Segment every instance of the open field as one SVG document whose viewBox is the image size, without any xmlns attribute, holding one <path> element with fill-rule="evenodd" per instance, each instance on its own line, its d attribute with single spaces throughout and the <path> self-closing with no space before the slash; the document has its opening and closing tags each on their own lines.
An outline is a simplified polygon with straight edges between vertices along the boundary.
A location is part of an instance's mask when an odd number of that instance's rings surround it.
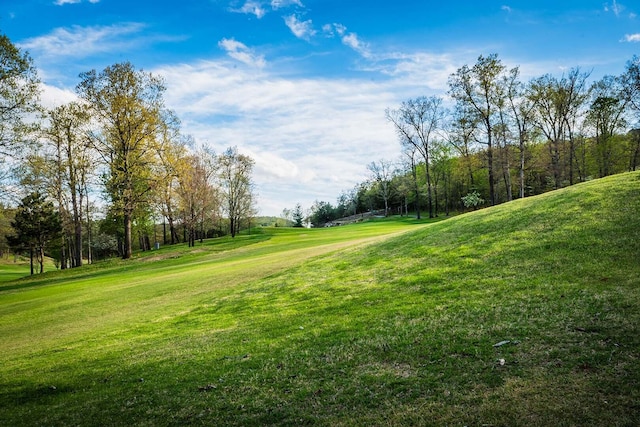
<svg viewBox="0 0 640 427">
<path fill-rule="evenodd" d="M 516 426 L 545 425 L 640 425 L 640 173 L 631 173 L 577 185 L 566 189 L 428 224 L 396 219 L 321 230 L 269 229 L 235 239 L 213 240 L 192 248 L 163 248 L 128 262 L 118 260 L 0 284 L 0 425 L 467 425 Z"/>
</svg>

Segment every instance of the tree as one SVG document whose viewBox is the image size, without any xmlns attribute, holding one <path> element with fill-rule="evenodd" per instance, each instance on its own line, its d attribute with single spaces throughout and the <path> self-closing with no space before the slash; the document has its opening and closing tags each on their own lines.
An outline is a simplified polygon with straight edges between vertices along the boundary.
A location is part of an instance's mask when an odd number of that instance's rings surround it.
<svg viewBox="0 0 640 427">
<path fill-rule="evenodd" d="M 385 208 L 385 216 L 389 216 L 389 201 L 392 191 L 392 180 L 395 172 L 395 168 L 392 162 L 387 160 L 382 159 L 377 162 L 371 162 L 366 168 L 371 172 L 372 178 L 377 187 L 378 193 L 383 199 Z"/>
<path fill-rule="evenodd" d="M 477 191 L 473 191 L 462 197 L 462 201 L 466 209 L 467 208 L 472 208 L 475 210 L 481 205 L 485 202 L 484 201 L 480 196 L 480 195 Z"/>
<path fill-rule="evenodd" d="M 303 227 L 304 215 L 302 208 L 302 207 L 298 202 L 295 207 L 291 215 L 292 215 L 292 221 L 294 225 L 294 227 L 298 227 L 299 228 Z"/>
<path fill-rule="evenodd" d="M 506 77 L 507 97 L 511 112 L 511 116 L 516 128 L 518 140 L 519 154 L 519 198 L 525 198 L 525 158 L 526 146 L 529 141 L 532 131 L 534 110 L 535 106 L 529 97 L 526 96 L 527 89 L 519 79 L 519 68 L 516 67 L 511 69 Z"/>
<path fill-rule="evenodd" d="M 91 111 L 101 127 L 100 132 L 93 134 L 91 141 L 107 166 L 105 177 L 105 186 L 112 203 L 122 214 L 124 230 L 124 242 L 123 259 L 129 259 L 132 254 L 132 223 L 134 214 L 140 205 L 148 203 L 151 191 L 157 182 L 157 178 L 152 175 L 152 165 L 157 162 L 157 143 L 168 126 L 177 126 L 177 120 L 174 115 L 164 109 L 163 94 L 165 88 L 161 79 L 149 73 L 135 70 L 132 64 L 126 62 L 109 66 L 99 73 L 94 70 L 80 74 L 81 81 L 76 88 L 77 92 L 87 103 Z"/>
<path fill-rule="evenodd" d="M 427 186 L 427 201 L 430 219 L 434 217 L 433 203 L 432 198 L 432 180 L 430 168 L 431 159 L 430 158 L 432 148 L 433 140 L 445 116 L 446 112 L 442 105 L 442 99 L 437 97 L 421 97 L 403 102 L 398 110 L 386 110 L 386 117 L 393 124 L 403 146 L 413 146 L 422 156 L 425 163 L 425 178 Z"/>
<path fill-rule="evenodd" d="M 235 237 L 240 228 L 241 220 L 250 218 L 254 213 L 254 199 L 252 177 L 251 177 L 254 161 L 248 156 L 239 153 L 236 147 L 230 147 L 222 154 L 218 156 L 218 175 L 222 190 L 225 202 L 225 210 L 228 216 L 231 236 Z"/>
<path fill-rule="evenodd" d="M 33 193 L 23 198 L 17 209 L 14 219 L 11 224 L 16 234 L 8 238 L 10 246 L 20 249 L 28 249 L 30 254 L 31 274 L 34 274 L 34 265 L 33 261 L 35 253 L 40 266 L 40 273 L 44 273 L 44 264 L 45 248 L 49 242 L 58 237 L 62 229 L 58 212 L 56 212 L 52 203 L 47 201 L 43 195 L 37 193 Z"/>
<path fill-rule="evenodd" d="M 498 58 L 497 54 L 492 54 L 486 57 L 481 55 L 475 65 L 470 68 L 466 64 L 449 77 L 449 93 L 456 102 L 460 110 L 474 117 L 472 120 L 482 124 L 482 137 L 478 131 L 475 135 L 481 143 L 486 144 L 487 165 L 489 178 L 490 203 L 493 205 L 497 203 L 495 187 L 494 156 L 494 141 L 496 121 L 496 115 L 499 109 L 499 104 L 504 103 L 505 95 L 503 73 L 506 68 Z"/>
<path fill-rule="evenodd" d="M 631 171 L 635 171 L 640 164 L 640 129 L 633 129 L 628 132 L 628 136 L 630 149 L 629 165 L 628 170 Z"/>
<path fill-rule="evenodd" d="M 213 185 L 213 179 L 216 172 L 215 155 L 209 151 L 203 150 L 197 153 L 182 157 L 177 166 L 177 175 L 178 186 L 177 191 L 180 201 L 183 223 L 187 231 L 188 246 L 194 246 L 197 232 L 197 225 L 200 224 L 200 232 L 201 240 L 204 233 L 203 226 L 207 211 L 214 211 L 217 206 L 217 192 Z"/>
<path fill-rule="evenodd" d="M 595 130 L 596 157 L 600 177 L 608 176 L 614 172 L 614 140 L 617 132 L 622 130 L 626 127 L 625 113 L 627 109 L 627 101 L 623 94 L 623 89 L 618 78 L 610 76 L 606 76 L 593 84 L 591 90 L 593 100 L 587 114 L 587 123 Z"/>
<path fill-rule="evenodd" d="M 329 202 L 321 201 L 316 200 L 313 204 L 309 211 L 309 219 L 311 223 L 314 227 L 319 227 L 324 225 L 338 218 L 335 214 L 335 209 Z"/>
<path fill-rule="evenodd" d="M 625 71 L 621 77 L 625 100 L 630 103 L 636 112 L 640 113 L 640 56 L 635 56 L 627 62 Z"/>
<path fill-rule="evenodd" d="M 414 194 L 415 202 L 416 215 L 417 219 L 421 219 L 420 204 L 420 188 L 417 176 L 416 153 L 417 149 L 414 145 L 404 146 L 402 151 L 405 156 L 406 165 L 409 170 L 411 177 L 411 188 Z M 406 198 L 405 200 L 405 208 L 408 216 L 408 209 L 406 205 Z"/>
<path fill-rule="evenodd" d="M 86 138 L 88 131 L 89 114 L 81 104 L 71 103 L 54 108 L 46 113 L 50 124 L 43 130 L 44 137 L 49 140 L 54 150 L 54 161 L 53 182 L 55 186 L 55 196 L 58 201 L 60 215 L 65 223 L 64 218 L 69 218 L 73 244 L 69 245 L 71 252 L 71 267 L 82 266 L 83 229 L 83 200 L 89 196 L 86 192 L 88 178 L 91 174 L 92 164 Z M 61 267 L 66 268 L 65 245 L 63 241 Z M 71 205 L 67 208 L 68 201 Z"/>
<path fill-rule="evenodd" d="M 25 121 L 26 116 L 37 111 L 39 107 L 39 80 L 37 76 L 36 69 L 31 58 L 14 45 L 6 35 L 0 33 L 0 179 L 4 179 L 6 172 L 4 163 L 6 159 L 14 155 L 24 144 L 26 137 L 35 127 Z"/>
<path fill-rule="evenodd" d="M 534 121 L 536 126 L 548 140 L 554 189 L 561 188 L 564 175 L 564 169 L 561 155 L 563 151 L 562 147 L 567 139 L 569 142 L 569 158 L 567 162 L 569 167 L 568 179 L 571 186 L 574 182 L 575 144 L 574 134 L 581 108 L 588 98 L 588 92 L 586 88 L 586 81 L 589 74 L 580 72 L 579 68 L 574 68 L 566 75 L 559 79 L 548 74 L 530 81 L 529 99 L 534 103 Z"/>
</svg>

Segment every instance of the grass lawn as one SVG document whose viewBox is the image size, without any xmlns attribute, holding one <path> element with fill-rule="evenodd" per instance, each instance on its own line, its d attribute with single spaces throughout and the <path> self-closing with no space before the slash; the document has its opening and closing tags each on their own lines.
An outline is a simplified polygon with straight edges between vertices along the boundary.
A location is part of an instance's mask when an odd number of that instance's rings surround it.
<svg viewBox="0 0 640 427">
<path fill-rule="evenodd" d="M 558 425 L 640 425 L 640 173 L 620 175 L 432 223 L 396 219 L 321 230 L 268 229 L 234 239 L 212 240 L 194 248 L 167 247 L 126 262 L 117 260 L 0 284 L 0 425 L 480 425 L 503 426 Z"/>
</svg>

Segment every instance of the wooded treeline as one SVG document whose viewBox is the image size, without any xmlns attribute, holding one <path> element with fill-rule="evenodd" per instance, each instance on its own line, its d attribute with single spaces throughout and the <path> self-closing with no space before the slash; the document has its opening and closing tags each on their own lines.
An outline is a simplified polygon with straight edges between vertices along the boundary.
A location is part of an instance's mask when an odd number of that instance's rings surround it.
<svg viewBox="0 0 640 427">
<path fill-rule="evenodd" d="M 10 248 L 18 252 L 38 253 L 41 261 L 45 250 L 58 261 L 61 268 L 77 267 L 96 258 L 117 254 L 126 259 L 131 257 L 134 249 L 150 249 L 155 242 L 171 244 L 183 241 L 193 245 L 197 239 L 226 234 L 236 235 L 255 213 L 255 197 L 252 179 L 253 160 L 232 147 L 219 154 L 197 146 L 191 137 L 181 134 L 179 118 L 164 105 L 163 94 L 166 88 L 161 78 L 136 68 L 128 62 L 114 64 L 101 71 L 92 70 L 81 74 L 76 89 L 77 100 L 49 109 L 39 103 L 39 79 L 30 57 L 12 44 L 6 36 L 0 34 L 0 135 L 2 199 L 0 206 L 0 253 Z M 12 209 L 11 201 L 21 201 Z"/>
<path fill-rule="evenodd" d="M 559 77 L 548 74 L 522 82 L 518 66 L 509 70 L 495 54 L 480 57 L 473 66 L 464 65 L 449 77 L 447 98 L 433 96 L 410 99 L 386 111 L 386 117 L 395 130 L 402 149 L 401 161 L 382 160 L 369 164 L 370 178 L 340 195 L 336 204 L 318 201 L 308 210 L 310 223 L 318 226 L 339 218 L 369 211 L 406 214 L 410 211 L 430 217 L 476 207 L 482 204 L 492 205 L 545 192 L 588 180 L 626 171 L 637 170 L 640 166 L 640 58 L 635 56 L 627 62 L 624 72 L 618 76 L 606 76 L 590 83 L 590 73 L 575 67 Z"/>
</svg>

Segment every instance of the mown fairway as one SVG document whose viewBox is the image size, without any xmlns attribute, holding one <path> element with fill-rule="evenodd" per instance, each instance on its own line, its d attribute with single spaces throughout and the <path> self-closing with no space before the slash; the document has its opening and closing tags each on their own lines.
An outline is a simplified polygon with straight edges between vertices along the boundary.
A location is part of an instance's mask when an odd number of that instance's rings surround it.
<svg viewBox="0 0 640 427">
<path fill-rule="evenodd" d="M 129 262 L 116 261 L 0 284 L 0 425 L 484 425 L 501 426 L 558 425 L 640 425 L 640 174 L 632 173 L 590 182 L 555 192 L 429 224 L 416 224 L 411 221 L 382 221 L 324 230 L 273 229 L 231 240 L 212 241 L 192 248 L 165 248 Z"/>
</svg>

